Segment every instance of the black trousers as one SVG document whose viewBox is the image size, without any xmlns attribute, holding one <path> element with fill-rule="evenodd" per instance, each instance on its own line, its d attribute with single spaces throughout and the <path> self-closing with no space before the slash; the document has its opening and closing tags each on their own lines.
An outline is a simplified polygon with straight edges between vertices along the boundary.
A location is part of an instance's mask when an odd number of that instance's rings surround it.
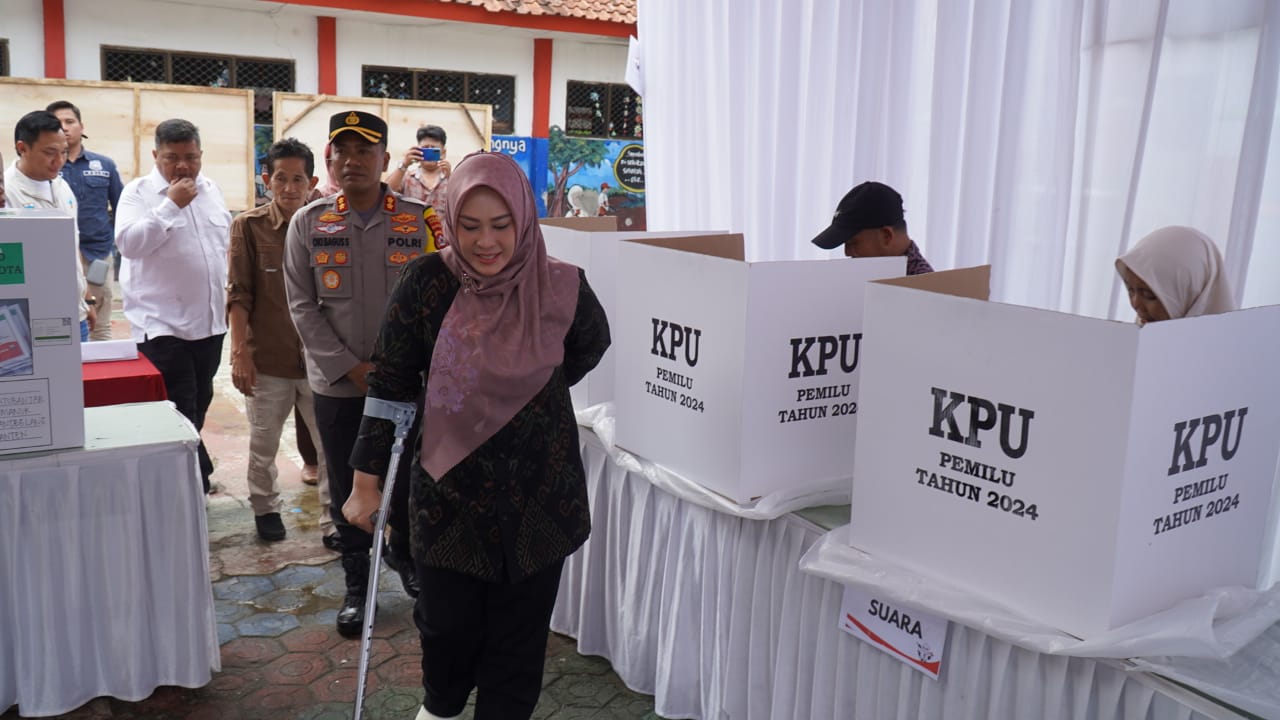
<svg viewBox="0 0 1280 720">
<path fill-rule="evenodd" d="M 330 489 L 331 517 L 344 545 L 344 553 L 368 554 L 372 541 L 372 535 L 348 523 L 342 513 L 342 506 L 350 496 L 353 486 L 353 471 L 350 465 L 350 457 L 356 441 L 363 415 L 364 397 L 334 397 L 315 393 L 315 411 L 317 428 L 327 465 L 327 475 Z M 420 421 L 416 421 L 405 444 L 405 449 L 395 483 L 388 521 L 392 529 L 391 550 L 400 558 L 408 559 L 411 555 L 409 547 L 409 471 L 412 465 Z"/>
<path fill-rule="evenodd" d="M 449 717 L 462 713 L 472 688 L 477 688 L 474 720 L 520 720 L 530 718 L 540 696 L 549 625 L 558 590 L 563 560 L 518 583 L 491 583 L 447 570 L 416 565 L 422 589 L 415 606 L 414 616 L 420 635 L 425 706 L 434 716 Z"/>
<path fill-rule="evenodd" d="M 213 397 L 213 379 L 219 367 L 225 334 L 219 334 L 198 340 L 186 340 L 171 336 L 148 337 L 136 347 L 161 372 L 168 397 L 180 412 L 191 421 L 198 431 L 202 430 L 206 414 Z M 213 471 L 213 464 L 202 439 L 197 447 L 204 491 L 208 493 L 210 489 L 209 478 Z"/>
</svg>

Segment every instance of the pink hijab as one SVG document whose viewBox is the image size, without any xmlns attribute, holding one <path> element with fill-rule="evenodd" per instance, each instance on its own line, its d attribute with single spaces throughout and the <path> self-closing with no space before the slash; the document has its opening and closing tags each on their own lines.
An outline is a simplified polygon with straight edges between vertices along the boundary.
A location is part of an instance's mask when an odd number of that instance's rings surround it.
<svg viewBox="0 0 1280 720">
<path fill-rule="evenodd" d="M 1237 309 L 1225 272 L 1222 255 L 1212 240 L 1198 230 L 1182 226 L 1168 226 L 1153 231 L 1115 261 L 1118 272 L 1123 265 L 1146 283 L 1167 311 L 1171 319 L 1229 312 Z"/>
<path fill-rule="evenodd" d="M 462 284 L 444 318 L 435 343 L 426 390 L 421 455 L 423 469 L 438 480 L 508 423 L 546 384 L 555 368 L 564 362 L 564 341 L 576 311 L 579 282 L 577 267 L 548 257 L 538 222 L 532 190 L 521 168 L 506 154 L 481 152 L 469 155 L 454 168 L 447 190 L 446 221 L 450 237 L 457 237 L 457 215 L 471 192 L 479 187 L 489 187 L 505 199 L 512 213 L 517 239 L 511 260 L 495 277 L 478 275 L 452 244 L 440 251 L 441 258 Z"/>
</svg>

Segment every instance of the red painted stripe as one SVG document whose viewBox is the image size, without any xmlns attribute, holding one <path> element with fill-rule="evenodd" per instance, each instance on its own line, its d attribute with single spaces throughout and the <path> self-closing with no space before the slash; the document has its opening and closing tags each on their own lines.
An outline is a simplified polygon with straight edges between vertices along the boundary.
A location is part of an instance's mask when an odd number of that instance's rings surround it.
<svg viewBox="0 0 1280 720">
<path fill-rule="evenodd" d="M 65 17 L 63 0 L 43 0 L 44 60 L 44 77 L 49 78 L 66 78 L 66 56 Z"/>
<path fill-rule="evenodd" d="M 549 137 L 549 123 L 553 46 L 553 39 L 534 39 L 533 92 L 533 110 L 532 133 L 534 137 Z"/>
<path fill-rule="evenodd" d="M 929 671 L 932 675 L 937 676 L 940 670 L 940 661 L 926 662 L 904 653 L 872 631 L 850 614 L 846 612 L 846 618 L 851 622 L 871 640 L 893 653 L 898 655 L 909 662 Z"/>
<path fill-rule="evenodd" d="M 317 22 L 318 93 L 332 95 L 337 95 L 336 24 L 336 18 L 331 16 L 318 16 Z"/>
<path fill-rule="evenodd" d="M 635 23 L 621 23 L 555 15 L 535 15 L 512 12 L 491 12 L 479 6 L 431 0 L 296 0 L 290 3 L 294 5 L 375 13 L 472 23 L 507 26 L 551 32 L 562 32 L 626 38 L 637 33 Z"/>
</svg>

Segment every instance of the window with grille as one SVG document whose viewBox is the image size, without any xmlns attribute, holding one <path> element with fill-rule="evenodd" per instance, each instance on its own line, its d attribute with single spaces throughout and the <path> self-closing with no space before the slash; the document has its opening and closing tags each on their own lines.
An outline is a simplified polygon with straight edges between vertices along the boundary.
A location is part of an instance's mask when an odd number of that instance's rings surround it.
<svg viewBox="0 0 1280 720">
<path fill-rule="evenodd" d="M 0 38 L 0 76 L 10 76 L 8 39 Z"/>
<path fill-rule="evenodd" d="M 514 132 L 515 96 L 515 76 L 437 70 L 365 66 L 363 70 L 362 95 L 366 97 L 486 104 L 492 106 L 493 134 L 509 134 Z"/>
<path fill-rule="evenodd" d="M 569 81 L 567 86 L 565 131 L 567 135 L 602 138 L 639 139 L 643 138 L 642 109 L 642 100 L 628 84 L 596 83 Z"/>
<path fill-rule="evenodd" d="M 290 92 L 294 91 L 294 61 L 129 48 L 102 47 L 102 80 L 174 84 L 210 87 L 252 88 L 255 96 L 255 124 L 272 124 L 273 101 L 271 96 L 274 91 Z"/>
</svg>

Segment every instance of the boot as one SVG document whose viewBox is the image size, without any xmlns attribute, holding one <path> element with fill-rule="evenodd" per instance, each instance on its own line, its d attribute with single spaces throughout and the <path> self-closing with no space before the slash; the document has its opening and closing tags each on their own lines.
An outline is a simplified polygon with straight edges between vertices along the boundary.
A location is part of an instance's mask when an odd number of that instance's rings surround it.
<svg viewBox="0 0 1280 720">
<path fill-rule="evenodd" d="M 346 593 L 342 606 L 337 614 L 336 625 L 340 635 L 350 638 L 357 638 L 361 636 L 365 619 L 365 608 L 370 566 L 370 556 L 366 553 L 343 553 L 341 560 L 345 575 Z"/>
</svg>

